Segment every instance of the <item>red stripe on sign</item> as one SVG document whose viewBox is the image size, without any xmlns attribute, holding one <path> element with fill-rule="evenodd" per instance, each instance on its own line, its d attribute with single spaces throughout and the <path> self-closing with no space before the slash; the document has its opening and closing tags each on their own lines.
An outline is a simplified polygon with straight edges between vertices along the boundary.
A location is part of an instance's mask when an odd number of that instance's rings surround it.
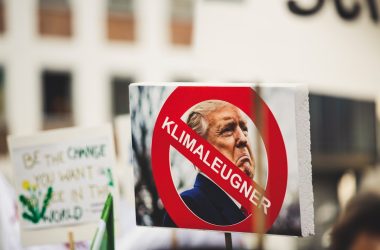
<svg viewBox="0 0 380 250">
<path fill-rule="evenodd" d="M 264 195 L 265 191 L 262 187 L 250 178 L 233 163 L 206 140 L 200 136 L 181 120 L 177 118 L 166 116 L 160 127 L 164 132 L 170 144 L 189 160 L 228 194 L 242 205 L 243 207 L 248 209 L 249 214 L 251 214 L 253 209 L 259 208 L 267 216 L 271 204 L 270 200 Z"/>
</svg>

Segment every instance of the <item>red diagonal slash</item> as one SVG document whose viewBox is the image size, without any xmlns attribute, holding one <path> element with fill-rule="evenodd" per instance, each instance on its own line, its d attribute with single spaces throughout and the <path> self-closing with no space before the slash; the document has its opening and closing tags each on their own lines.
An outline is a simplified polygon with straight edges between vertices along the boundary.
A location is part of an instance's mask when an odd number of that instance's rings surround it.
<svg viewBox="0 0 380 250">
<path fill-rule="evenodd" d="M 173 118 L 166 116 L 161 128 L 165 131 L 170 144 L 189 160 L 220 187 L 237 201 L 244 207 L 248 209 L 249 215 L 252 211 L 252 206 L 260 208 L 261 206 L 265 215 L 267 211 L 270 207 L 270 201 L 262 195 L 266 191 L 251 179 L 215 148 L 206 140 L 193 131 L 186 123 L 179 119 Z"/>
</svg>

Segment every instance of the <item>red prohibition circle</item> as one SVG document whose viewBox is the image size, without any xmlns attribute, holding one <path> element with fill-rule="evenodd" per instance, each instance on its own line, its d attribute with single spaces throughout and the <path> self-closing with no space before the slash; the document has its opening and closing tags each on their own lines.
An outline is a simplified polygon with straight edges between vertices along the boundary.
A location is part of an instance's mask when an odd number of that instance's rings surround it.
<svg viewBox="0 0 380 250">
<path fill-rule="evenodd" d="M 268 106 L 252 88 L 248 87 L 228 87 L 194 86 L 181 86 L 176 88 L 168 98 L 161 109 L 156 121 L 153 133 L 152 142 L 152 168 L 154 180 L 160 197 L 163 203 L 165 208 L 176 225 L 181 228 L 188 228 L 238 232 L 255 232 L 254 220 L 250 218 L 252 214 L 237 224 L 229 225 L 216 225 L 206 222 L 195 215 L 186 205 L 182 200 L 177 191 L 172 179 L 170 167 L 170 142 L 167 137 L 169 135 L 160 127 L 167 115 L 180 119 L 181 116 L 191 107 L 200 102 L 207 100 L 222 100 L 230 103 L 238 107 L 247 114 L 256 126 L 263 140 L 268 159 L 268 177 L 265 192 L 265 196 L 272 202 L 265 219 L 265 231 L 269 230 L 276 219 L 282 206 L 286 192 L 288 171 L 285 144 L 279 127 L 276 120 Z M 256 103 L 260 108 L 264 126 L 258 126 L 255 111 Z"/>
</svg>

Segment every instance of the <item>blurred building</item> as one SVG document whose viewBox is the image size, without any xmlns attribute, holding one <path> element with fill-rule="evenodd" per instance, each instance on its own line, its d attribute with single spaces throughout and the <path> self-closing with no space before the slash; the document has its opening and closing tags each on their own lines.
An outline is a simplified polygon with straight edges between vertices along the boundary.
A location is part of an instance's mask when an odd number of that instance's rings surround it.
<svg viewBox="0 0 380 250">
<path fill-rule="evenodd" d="M 376 1 L 333 1 L 276 0 L 260 1 L 252 0 L 230 1 L 213 1 L 201 0 L 197 6 L 195 50 L 200 75 L 210 80 L 229 81 L 295 82 L 308 84 L 310 92 L 311 138 L 316 236 L 299 239 L 293 248 L 304 249 L 327 249 L 329 242 L 329 230 L 346 200 L 355 194 L 357 183 L 361 183 L 363 174 L 368 169 L 374 168 L 378 160 L 376 131 L 378 127 L 378 116 L 376 111 L 380 98 L 380 61 L 379 54 L 380 24 L 379 20 L 380 6 Z M 277 240 L 268 237 L 267 241 L 269 249 L 285 249 L 281 246 L 269 246 Z"/>
<path fill-rule="evenodd" d="M 342 176 L 350 172 L 358 183 L 366 168 L 372 168 L 377 161 L 377 144 L 376 132 L 378 125 L 376 111 L 380 98 L 380 23 L 379 18 L 380 4 L 375 1 L 364 1 L 240 0 L 102 0 L 98 1 L 82 0 L 0 0 L 0 154 L 6 158 L 6 134 L 29 134 L 40 130 L 71 126 L 93 125 L 111 121 L 118 115 L 128 113 L 128 86 L 131 82 L 152 81 L 213 81 L 236 82 L 302 82 L 308 84 L 312 94 L 310 103 L 316 223 L 316 236 L 303 240 L 285 239 L 289 249 L 320 249 L 324 247 L 326 232 L 335 219 L 340 208 L 337 188 Z"/>
<path fill-rule="evenodd" d="M 128 84 L 133 81 L 162 80 L 169 81 L 191 79 L 190 75 L 194 64 L 192 53 L 192 41 L 194 2 L 187 0 L 140 1 L 128 0 L 78 1 L 62 0 L 34 0 L 26 2 L 25 1 L 0 1 L 0 59 L 1 93 L 5 100 L 1 114 L 6 117 L 6 128 L 10 134 L 31 133 L 39 130 L 76 125 L 89 125 L 110 121 L 116 115 L 128 112 Z"/>
</svg>

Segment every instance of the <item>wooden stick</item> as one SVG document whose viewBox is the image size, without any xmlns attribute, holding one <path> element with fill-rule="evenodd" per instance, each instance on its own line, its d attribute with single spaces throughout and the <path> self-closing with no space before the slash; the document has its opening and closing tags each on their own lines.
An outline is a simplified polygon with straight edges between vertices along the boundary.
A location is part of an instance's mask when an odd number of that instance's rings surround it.
<svg viewBox="0 0 380 250">
<path fill-rule="evenodd" d="M 171 240 L 171 248 L 172 250 L 176 250 L 177 248 L 178 243 L 177 240 L 176 229 L 172 229 Z"/>
<path fill-rule="evenodd" d="M 232 250 L 232 238 L 231 233 L 225 233 L 225 240 L 226 250 Z"/>
<path fill-rule="evenodd" d="M 259 213 L 255 216 L 252 216 L 252 218 L 256 227 L 257 233 L 257 250 L 264 250 L 264 235 L 265 219 L 263 214 Z M 261 139 L 260 134 L 256 133 L 256 143 L 257 153 L 255 175 L 257 175 L 257 178 L 260 184 L 263 179 L 263 165 L 262 167 L 263 161 L 262 156 Z M 255 109 L 257 120 L 257 125 L 259 130 L 263 130 L 262 128 L 267 126 L 264 119 L 264 115 L 262 111 L 263 108 L 258 98 L 256 98 L 255 105 Z M 261 97 L 261 88 L 258 83 L 256 90 L 257 95 Z"/>
<path fill-rule="evenodd" d="M 255 249 L 260 250 L 264 250 L 264 234 L 260 234 L 262 233 L 258 234 L 258 237 L 257 248 Z"/>
<path fill-rule="evenodd" d="M 73 232 L 71 231 L 68 232 L 69 248 L 71 250 L 75 250 L 75 245 Z"/>
</svg>

